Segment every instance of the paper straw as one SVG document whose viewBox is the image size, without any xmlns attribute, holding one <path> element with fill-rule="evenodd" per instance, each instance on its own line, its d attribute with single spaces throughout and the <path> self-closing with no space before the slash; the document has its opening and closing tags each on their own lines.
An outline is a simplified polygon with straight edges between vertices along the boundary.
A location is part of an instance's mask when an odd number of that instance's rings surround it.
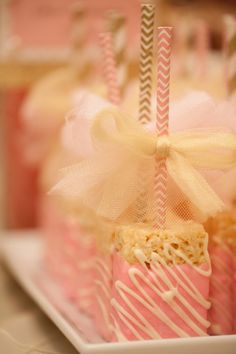
<svg viewBox="0 0 236 354">
<path fill-rule="evenodd" d="M 117 79 L 117 75 L 115 59 L 113 44 L 112 34 L 109 32 L 105 32 L 101 34 L 100 35 L 100 41 L 103 54 L 103 65 L 104 77 L 107 84 L 108 90 L 108 97 L 111 103 L 118 105 L 120 102 L 120 93 Z"/>
<path fill-rule="evenodd" d="M 204 20 L 198 20 L 197 22 L 195 36 L 195 41 L 196 59 L 197 63 L 196 64 L 198 77 L 203 78 L 206 76 L 208 69 L 209 47 L 210 48 L 209 28 L 207 24 Z"/>
<path fill-rule="evenodd" d="M 91 58 L 91 55 L 87 49 L 87 37 L 88 33 L 87 12 L 81 4 L 78 4 L 72 8 L 72 23 L 73 21 L 72 28 L 73 26 L 72 32 L 73 50 L 74 48 L 73 59 L 73 64 L 75 65 L 78 75 L 80 79 L 86 79 L 91 72 L 93 65 L 93 58 Z"/>
<path fill-rule="evenodd" d="M 171 43 L 172 37 L 172 27 L 158 27 L 158 36 L 157 41 L 158 45 L 157 58 L 158 65 L 157 70 L 157 108 L 156 125 L 157 137 L 162 137 L 168 135 L 169 115 L 169 94 L 170 72 Z M 167 184 L 167 173 L 165 157 L 160 159 L 156 158 L 156 164 L 154 184 L 155 212 L 155 217 L 154 226 L 163 229 L 165 226 L 166 218 Z M 168 143 L 166 146 L 163 141 L 163 154 L 168 154 Z"/>
<path fill-rule="evenodd" d="M 118 83 L 120 90 L 121 95 L 123 95 L 126 85 L 127 87 L 128 75 L 128 65 L 126 55 L 126 45 L 127 31 L 126 20 L 124 16 L 115 11 L 113 11 L 108 13 L 108 31 L 112 33 L 113 43 L 114 50 L 117 69 L 117 77 Z"/>
<path fill-rule="evenodd" d="M 155 6 L 150 4 L 141 4 L 141 25 L 140 48 L 139 78 L 139 86 L 140 84 L 139 93 L 139 120 L 141 124 L 145 124 L 151 120 L 151 109 L 152 87 L 153 59 L 153 42 L 154 22 Z M 138 182 L 139 196 L 136 201 L 136 222 L 144 222 L 145 218 L 147 202 L 147 196 L 146 191 L 149 184 L 147 173 L 148 172 L 143 169 L 139 171 Z"/>
<path fill-rule="evenodd" d="M 75 48 L 82 49 L 85 47 L 86 39 L 87 33 L 88 35 L 88 30 L 86 12 L 85 8 L 80 4 L 78 4 L 72 7 L 72 37 L 73 45 Z"/>
<path fill-rule="evenodd" d="M 225 51 L 226 65 L 225 69 L 226 73 L 226 81 L 228 97 L 229 96 L 236 94 L 236 17 L 231 15 L 227 15 L 224 19 L 225 25 Z"/>
<path fill-rule="evenodd" d="M 151 108 L 152 86 L 153 52 L 153 40 L 154 22 L 155 6 L 150 4 L 141 4 L 141 27 L 140 50 L 140 78 L 139 107 L 139 121 L 144 124 L 151 120 Z"/>
</svg>

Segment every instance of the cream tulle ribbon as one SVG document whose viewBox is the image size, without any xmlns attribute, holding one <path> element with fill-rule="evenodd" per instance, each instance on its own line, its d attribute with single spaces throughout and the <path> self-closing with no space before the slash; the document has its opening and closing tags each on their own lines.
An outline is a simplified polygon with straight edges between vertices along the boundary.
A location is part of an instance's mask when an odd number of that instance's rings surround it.
<svg viewBox="0 0 236 354">
<path fill-rule="evenodd" d="M 137 176 L 143 163 L 150 167 L 154 170 L 155 158 L 165 158 L 168 173 L 188 202 L 196 209 L 201 218 L 212 216 L 224 208 L 224 204 L 197 169 L 218 170 L 224 170 L 233 166 L 236 162 L 236 138 L 234 134 L 210 129 L 188 131 L 159 137 L 141 126 L 138 122 L 131 119 L 115 108 L 111 107 L 100 111 L 95 117 L 91 129 L 91 134 L 95 148 L 94 155 L 85 161 L 69 167 L 64 170 L 65 176 L 53 189 L 54 193 L 62 194 L 66 197 L 80 200 L 99 214 L 107 218 L 115 220 L 132 205 L 140 192 L 137 186 Z"/>
</svg>

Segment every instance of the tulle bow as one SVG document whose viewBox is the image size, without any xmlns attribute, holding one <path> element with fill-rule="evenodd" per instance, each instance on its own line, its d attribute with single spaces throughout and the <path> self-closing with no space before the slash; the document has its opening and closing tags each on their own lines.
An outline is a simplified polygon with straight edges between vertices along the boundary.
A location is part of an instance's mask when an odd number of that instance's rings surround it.
<svg viewBox="0 0 236 354">
<path fill-rule="evenodd" d="M 141 171 L 145 169 L 148 175 L 147 182 L 151 175 L 154 179 L 154 168 L 156 158 L 165 159 L 169 177 L 180 192 L 181 196 L 190 203 L 193 209 L 197 210 L 198 218 L 203 219 L 214 215 L 223 209 L 224 204 L 211 187 L 199 170 L 224 170 L 236 165 L 236 136 L 230 132 L 225 132 L 215 129 L 198 129 L 177 133 L 171 133 L 167 136 L 158 136 L 154 133 L 114 107 L 108 107 L 97 113 L 91 126 L 91 135 L 95 150 L 92 156 L 85 160 L 64 170 L 65 175 L 59 183 L 53 188 L 53 192 L 61 194 L 68 198 L 80 201 L 97 212 L 101 216 L 112 220 L 116 220 L 134 205 L 140 191 L 139 175 Z M 172 189 L 168 194 L 169 205 L 177 205 L 178 200 L 173 204 L 171 198 L 178 198 Z"/>
</svg>

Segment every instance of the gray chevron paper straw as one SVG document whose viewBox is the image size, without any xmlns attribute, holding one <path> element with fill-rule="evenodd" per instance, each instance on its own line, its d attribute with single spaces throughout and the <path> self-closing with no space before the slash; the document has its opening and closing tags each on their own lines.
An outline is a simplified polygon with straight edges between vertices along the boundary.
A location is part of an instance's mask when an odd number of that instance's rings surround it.
<svg viewBox="0 0 236 354">
<path fill-rule="evenodd" d="M 152 86 L 153 62 L 153 43 L 154 23 L 155 5 L 149 4 L 141 4 L 141 26 L 140 49 L 140 69 L 139 78 L 140 82 L 139 103 L 139 121 L 143 124 L 151 120 L 151 108 Z"/>
<path fill-rule="evenodd" d="M 151 4 L 141 4 L 141 30 L 140 45 L 139 82 L 140 87 L 139 90 L 139 120 L 141 124 L 145 124 L 151 120 L 151 110 L 152 88 L 153 62 L 153 46 L 154 26 L 154 22 L 155 6 Z M 146 217 L 147 197 L 147 187 L 149 184 L 149 175 L 148 177 L 147 172 L 144 167 L 143 169 L 139 171 L 138 181 L 139 195 L 136 201 L 136 213 L 135 217 L 137 222 L 144 222 Z"/>
<path fill-rule="evenodd" d="M 231 15 L 227 15 L 224 17 L 225 29 L 225 47 L 226 69 L 226 81 L 228 97 L 233 95 L 236 94 L 236 16 Z"/>
<path fill-rule="evenodd" d="M 93 59 L 90 52 L 88 51 L 87 40 L 88 31 L 87 14 L 86 10 L 82 4 L 78 4 L 72 8 L 72 39 L 74 52 L 73 55 L 72 62 L 74 65 L 78 74 L 80 80 L 86 79 L 91 72 L 93 65 Z"/>
<path fill-rule="evenodd" d="M 126 52 L 126 43 L 127 33 L 126 18 L 122 15 L 116 11 L 112 11 L 107 14 L 107 23 L 108 31 L 112 33 L 113 41 L 113 45 L 115 56 L 117 71 L 117 78 L 121 96 L 122 96 L 127 85 L 128 77 L 128 66 Z"/>
</svg>

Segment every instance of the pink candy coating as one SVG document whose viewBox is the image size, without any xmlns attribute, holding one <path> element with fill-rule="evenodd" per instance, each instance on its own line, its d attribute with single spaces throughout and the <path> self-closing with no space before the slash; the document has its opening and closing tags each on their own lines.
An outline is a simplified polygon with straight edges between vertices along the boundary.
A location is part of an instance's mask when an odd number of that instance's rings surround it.
<svg viewBox="0 0 236 354">
<path fill-rule="evenodd" d="M 211 326 L 209 330 L 209 334 L 232 334 L 233 326 L 233 285 L 232 281 L 233 277 L 233 262 L 232 255 L 229 249 L 226 249 L 219 245 L 212 246 L 208 249 L 211 257 L 212 267 L 212 273 L 210 281 L 210 299 L 212 304 L 208 314 L 208 318 L 211 323 Z"/>
<path fill-rule="evenodd" d="M 116 251 L 113 256 L 113 279 L 112 296 L 130 315 L 130 311 L 129 307 L 117 290 L 116 285 L 117 281 L 121 282 L 127 286 L 138 295 L 142 296 L 141 292 L 139 292 L 130 279 L 129 272 L 132 267 L 139 270 L 144 274 L 145 278 L 153 282 L 151 275 L 152 270 L 146 269 L 139 264 L 130 266 Z M 135 308 L 135 314 L 131 314 L 139 321 L 136 313 L 140 313 L 153 327 L 159 334 L 161 338 L 174 338 L 178 336 L 168 325 L 157 316 L 156 316 L 150 311 L 139 301 L 134 297 L 128 294 L 126 294 L 129 300 Z M 148 286 L 143 282 L 145 281 L 139 279 L 140 286 L 150 297 L 157 305 L 176 325 L 190 336 L 197 336 L 197 333 L 172 309 L 170 305 L 159 296 Z M 205 299 L 208 299 L 209 287 L 209 278 L 200 274 L 191 266 L 187 264 L 179 265 L 171 267 L 177 275 L 179 267 L 192 282 Z M 207 319 L 207 309 L 205 308 L 190 296 L 174 278 L 168 274 L 168 278 L 172 281 L 178 292 L 185 298 L 189 305 L 195 309 L 202 318 Z M 112 309 L 112 317 L 121 329 L 121 331 L 127 340 L 137 340 L 137 338 L 128 327 L 123 323 L 114 307 Z M 143 332 L 136 326 L 135 329 L 143 339 L 151 339 L 153 338 Z M 198 323 L 199 328 L 207 334 L 207 329 Z M 177 299 L 178 303 L 185 312 L 186 310 Z M 113 340 L 117 340 L 118 339 L 114 333 Z M 168 290 L 163 281 L 162 285 Z M 197 323 L 195 319 L 190 315 L 194 322 Z M 161 277 L 157 280 L 162 282 Z"/>
</svg>

